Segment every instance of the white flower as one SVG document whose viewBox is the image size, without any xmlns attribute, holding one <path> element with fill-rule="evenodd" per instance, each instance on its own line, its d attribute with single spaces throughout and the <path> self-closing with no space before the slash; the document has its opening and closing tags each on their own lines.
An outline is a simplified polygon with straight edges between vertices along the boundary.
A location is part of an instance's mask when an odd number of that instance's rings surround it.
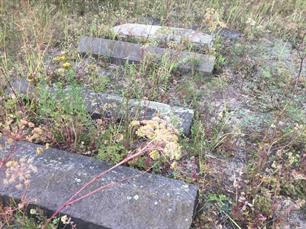
<svg viewBox="0 0 306 229">
<path fill-rule="evenodd" d="M 70 224 L 71 218 L 70 218 L 66 215 L 65 215 L 61 217 L 61 222 L 66 225 L 69 224 Z"/>
<path fill-rule="evenodd" d="M 31 215 L 35 215 L 37 213 L 36 210 L 37 209 L 30 209 L 30 213 Z"/>
<path fill-rule="evenodd" d="M 248 24 L 252 26 L 255 26 L 256 25 L 256 21 L 249 17 L 246 22 Z"/>
</svg>

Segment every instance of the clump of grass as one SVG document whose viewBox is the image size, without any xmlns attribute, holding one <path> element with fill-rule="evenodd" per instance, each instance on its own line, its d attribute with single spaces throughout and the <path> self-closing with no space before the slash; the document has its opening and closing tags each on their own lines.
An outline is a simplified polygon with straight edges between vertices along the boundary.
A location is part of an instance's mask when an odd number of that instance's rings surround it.
<svg viewBox="0 0 306 229">
<path fill-rule="evenodd" d="M 169 88 L 169 85 L 174 76 L 177 67 L 177 63 L 175 60 L 171 60 L 169 56 L 166 53 L 162 58 L 160 63 L 157 63 L 152 56 L 148 55 L 144 57 L 144 61 L 138 65 L 132 64 L 125 64 L 125 74 L 127 78 L 127 86 L 124 95 L 130 98 L 150 98 L 150 100 L 163 100 L 167 96 L 167 92 Z"/>
</svg>

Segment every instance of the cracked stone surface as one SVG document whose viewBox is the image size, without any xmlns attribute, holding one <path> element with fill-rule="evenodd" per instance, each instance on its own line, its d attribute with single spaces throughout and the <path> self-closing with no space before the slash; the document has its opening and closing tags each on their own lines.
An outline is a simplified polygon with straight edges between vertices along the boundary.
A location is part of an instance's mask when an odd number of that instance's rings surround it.
<svg viewBox="0 0 306 229">
<path fill-rule="evenodd" d="M 132 23 L 129 23 L 116 26 L 111 30 L 120 37 L 126 38 L 131 37 L 141 39 L 145 39 L 155 40 L 161 42 L 165 42 L 174 41 L 179 43 L 183 41 L 186 41 L 197 47 L 203 47 L 207 49 L 211 49 L 213 45 L 213 36 L 211 35 L 200 32 L 190 29 L 170 27 L 165 26 L 153 25 L 138 24 Z"/>
<path fill-rule="evenodd" d="M 62 213 L 71 216 L 78 226 L 78 228 L 107 228 L 146 229 L 151 228 L 170 229 L 174 228 L 181 229 L 186 229 L 190 228 L 197 199 L 197 187 L 177 180 L 170 179 L 160 176 L 141 172 L 135 169 L 122 166 L 114 170 L 98 180 L 94 185 L 89 187 L 84 193 L 88 193 L 96 188 L 113 182 L 117 184 L 80 201 L 63 210 Z M 14 153 L 14 161 L 24 157 L 33 160 L 33 165 L 37 167 L 37 172 L 32 174 L 29 188 L 26 192 L 31 204 L 38 206 L 53 212 L 84 184 L 89 181 L 92 177 L 110 168 L 108 164 L 102 161 L 98 161 L 91 158 L 54 149 L 46 149 L 43 154 L 37 155 L 36 150 L 40 145 L 19 141 L 9 145 L 0 137 L 0 145 L 4 146 L 0 151 L 0 159 L 6 157 L 12 150 Z M 16 189 L 15 184 L 4 185 L 3 181 L 5 177 L 5 168 L 0 168 L 0 195 L 5 198 L 21 199 L 25 191 Z M 117 181 L 129 177 L 129 179 L 119 182 Z"/>
<path fill-rule="evenodd" d="M 185 135 L 189 135 L 191 127 L 194 114 L 194 111 L 190 109 L 176 106 L 172 106 L 162 103 L 152 101 L 144 100 L 131 99 L 128 101 L 124 98 L 117 95 L 101 93 L 96 93 L 88 89 L 82 88 L 82 94 L 87 110 L 93 117 L 105 116 L 110 118 L 119 119 L 126 117 L 126 111 L 128 110 L 130 116 L 141 120 L 150 119 L 154 117 L 154 116 L 158 116 L 177 128 Z M 12 83 L 13 88 L 14 86 L 15 91 L 22 95 L 30 95 L 37 94 L 35 88 L 28 83 L 27 81 L 23 80 L 17 80 Z M 68 87 L 65 90 L 68 94 L 71 89 Z M 49 88 L 50 92 L 54 92 L 56 90 L 53 88 Z"/>
<path fill-rule="evenodd" d="M 111 40 L 99 38 L 87 37 L 83 36 L 80 40 L 78 50 L 81 54 L 101 56 L 108 58 L 112 61 L 116 63 L 137 62 L 141 62 L 144 58 L 144 57 L 149 55 L 159 61 L 166 55 L 172 60 L 176 60 L 178 64 L 178 68 L 182 71 L 188 72 L 189 71 L 195 70 L 204 75 L 210 75 L 214 68 L 215 61 L 215 57 L 210 55 L 206 55 L 197 53 L 184 51 L 180 52 L 171 49 L 167 49 L 151 46 L 141 46 L 141 45 L 128 42 Z"/>
</svg>

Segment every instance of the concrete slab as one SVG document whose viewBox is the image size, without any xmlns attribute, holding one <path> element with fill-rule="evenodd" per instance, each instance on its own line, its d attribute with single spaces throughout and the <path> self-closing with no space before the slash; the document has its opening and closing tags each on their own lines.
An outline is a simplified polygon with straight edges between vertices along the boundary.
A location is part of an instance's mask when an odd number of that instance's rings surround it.
<svg viewBox="0 0 306 229">
<path fill-rule="evenodd" d="M 197 199 L 197 187 L 185 183 L 181 181 L 175 180 L 152 174 L 144 173 L 134 169 L 121 166 L 97 181 L 86 193 L 96 188 L 122 179 L 128 177 L 133 177 L 108 189 L 99 192 L 63 210 L 61 214 L 66 214 L 72 217 L 77 224 L 78 228 L 95 229 L 105 228 L 122 229 L 151 229 L 186 229 L 190 228 Z M 111 167 L 104 162 L 95 160 L 91 158 L 51 148 L 38 156 L 35 152 L 39 145 L 21 141 L 9 145 L 5 143 L 4 139 L 0 137 L 0 144 L 5 146 L 0 151 L 0 159 L 5 157 L 13 148 L 14 152 L 14 159 L 18 161 L 21 158 L 33 159 L 32 165 L 37 168 L 37 172 L 32 174 L 30 178 L 30 185 L 26 192 L 31 204 L 41 207 L 52 212 L 54 211 L 62 204 L 85 183 L 89 181 L 92 177 Z M 4 184 L 5 174 L 5 166 L 0 169 L 0 196 L 4 198 L 11 198 L 18 200 L 22 198 L 24 191 L 16 189 L 15 184 Z"/>
<path fill-rule="evenodd" d="M 200 32 L 190 29 L 171 27 L 155 25 L 149 25 L 133 23 L 128 23 L 113 27 L 112 31 L 120 37 L 128 38 L 130 37 L 138 39 L 147 40 L 155 40 L 159 42 L 166 42 L 173 41 L 179 43 L 186 41 L 192 45 L 198 47 L 202 47 L 208 50 L 212 48 L 213 44 L 213 36 L 211 35 Z"/>
<path fill-rule="evenodd" d="M 181 131 L 185 136 L 189 135 L 194 115 L 194 111 L 191 109 L 175 106 L 171 106 L 167 104 L 152 101 L 144 100 L 131 99 L 127 102 L 125 98 L 117 95 L 101 93 L 97 93 L 89 89 L 82 89 L 82 94 L 87 110 L 92 116 L 97 117 L 105 116 L 110 118 L 121 119 L 126 117 L 128 110 L 128 115 L 137 119 L 144 120 L 150 119 L 157 115 Z M 25 80 L 16 80 L 11 83 L 15 90 L 17 92 L 21 95 L 26 95 L 30 96 L 34 94 L 39 97 L 36 89 Z M 55 88 L 49 88 L 49 92 L 55 93 Z M 71 88 L 67 87 L 65 90 L 68 95 Z"/>
<path fill-rule="evenodd" d="M 144 57 L 149 55 L 159 61 L 161 60 L 163 56 L 167 55 L 168 58 L 175 61 L 178 65 L 179 69 L 184 72 L 194 70 L 204 75 L 210 75 L 214 68 L 215 60 L 214 56 L 207 55 L 191 52 L 184 51 L 180 52 L 171 49 L 167 49 L 151 46 L 142 46 L 138 44 L 127 42 L 111 40 L 99 38 L 87 37 L 81 37 L 78 48 L 78 50 L 81 54 L 101 56 L 108 58 L 112 61 L 116 63 L 124 63 L 128 62 L 137 63 L 142 61 Z"/>
</svg>

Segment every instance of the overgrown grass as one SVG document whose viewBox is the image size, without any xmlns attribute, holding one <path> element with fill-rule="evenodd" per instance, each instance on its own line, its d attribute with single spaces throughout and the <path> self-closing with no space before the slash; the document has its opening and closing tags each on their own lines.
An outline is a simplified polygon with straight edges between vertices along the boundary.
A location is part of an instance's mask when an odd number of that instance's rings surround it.
<svg viewBox="0 0 306 229">
<path fill-rule="evenodd" d="M 102 118 L 93 121 L 85 108 L 82 91 L 84 84 L 101 93 L 116 88 L 112 93 L 119 94 L 127 98 L 147 99 L 191 107 L 196 110 L 197 116 L 194 121 L 190 138 L 181 137 L 178 142 L 182 145 L 181 162 L 175 163 L 156 151 L 129 164 L 142 169 L 152 168 L 153 171 L 199 184 L 201 199 L 199 213 L 194 226 L 200 229 L 204 223 L 212 226 L 227 224 L 235 228 L 260 227 L 277 227 L 280 222 L 281 214 L 273 214 L 273 210 L 285 196 L 301 204 L 305 198 L 305 145 L 306 139 L 305 124 L 305 78 L 298 75 L 276 62 L 272 72 L 269 62 L 264 67 L 254 63 L 251 45 L 261 38 L 278 37 L 290 42 L 299 50 L 301 62 L 305 56 L 306 0 L 260 0 L 256 1 L 240 0 L 164 0 L 148 0 L 122 1 L 117 0 L 73 1 L 14 1 L 2 0 L 0 7 L 0 132 L 14 136 L 20 136 L 38 143 L 49 143 L 55 146 L 90 155 L 116 164 L 127 156 L 129 151 L 142 146 L 148 139 L 148 133 L 137 136 L 137 129 L 129 124 L 134 120 L 126 114 L 127 119 L 119 122 Z M 108 60 L 90 60 L 91 65 L 77 53 L 76 48 L 80 35 L 115 38 L 109 29 L 115 25 L 128 22 L 151 23 L 196 29 L 217 34 L 214 49 L 209 53 L 217 56 L 216 78 L 204 79 L 195 73 L 184 75 L 175 70 L 179 61 L 166 56 L 158 63 L 148 56 L 141 64 L 126 64 L 115 76 L 122 84 L 119 90 L 108 77 L 101 77 L 97 74 L 98 68 L 109 65 Z M 228 159 L 236 154 L 241 145 L 248 154 L 245 161 L 247 168 L 236 185 L 234 194 L 219 186 L 220 182 L 210 178 L 208 157 Z M 208 108 L 202 105 L 207 98 L 214 99 L 214 94 L 220 93 L 223 99 L 228 95 L 221 94 L 231 86 L 240 91 L 241 100 L 246 99 L 247 106 L 229 110 L 226 105 L 217 111 L 208 101 Z M 5 91 L 15 79 L 24 79 L 39 88 L 39 99 L 8 97 Z M 246 38 L 228 48 L 221 40 L 222 27 L 241 32 Z M 17 212 L 16 219 L 32 226 L 32 221 Z M 86 71 L 81 73 L 76 70 L 76 63 L 82 63 Z M 166 44 L 171 48 L 181 50 L 180 45 Z M 278 60 L 285 58 L 280 46 Z M 56 93 L 50 93 L 49 87 L 57 88 Z M 228 67 L 235 76 L 229 76 Z M 138 128 L 148 124 L 142 122 Z M 222 180 L 221 174 L 216 180 Z M 161 147 L 156 143 L 155 148 Z"/>
</svg>

